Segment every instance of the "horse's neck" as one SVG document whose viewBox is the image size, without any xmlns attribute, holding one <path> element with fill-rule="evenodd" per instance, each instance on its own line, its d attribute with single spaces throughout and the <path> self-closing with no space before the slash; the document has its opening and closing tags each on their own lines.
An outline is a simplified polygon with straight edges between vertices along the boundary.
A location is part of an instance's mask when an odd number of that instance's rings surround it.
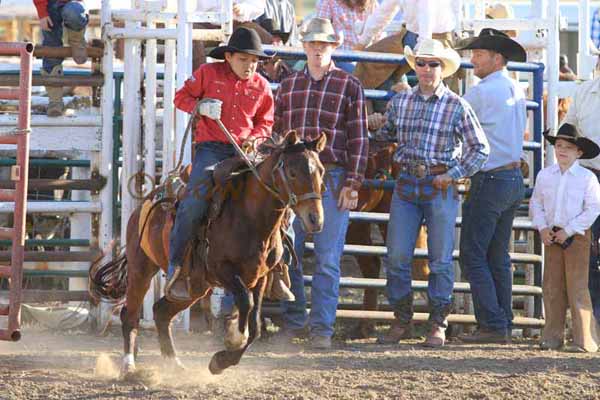
<svg viewBox="0 0 600 400">
<path fill-rule="evenodd" d="M 253 174 L 249 174 L 246 192 L 243 197 L 243 206 L 246 211 L 247 218 L 253 222 L 257 230 L 262 232 L 257 232 L 260 236 L 264 235 L 266 237 L 270 236 L 280 225 L 285 211 L 284 204 L 264 187 Z M 262 182 L 272 188 L 275 188 L 272 179 L 272 172 L 275 167 L 277 158 L 271 155 L 259 165 L 257 170 Z"/>
</svg>

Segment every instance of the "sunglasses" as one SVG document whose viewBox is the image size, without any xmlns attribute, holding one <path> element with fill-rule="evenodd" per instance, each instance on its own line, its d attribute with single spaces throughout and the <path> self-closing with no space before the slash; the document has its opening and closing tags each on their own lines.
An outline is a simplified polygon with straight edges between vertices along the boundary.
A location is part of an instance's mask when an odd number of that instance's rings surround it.
<svg viewBox="0 0 600 400">
<path fill-rule="evenodd" d="M 430 61 L 418 60 L 415 62 L 416 66 L 423 68 L 422 67 L 428 66 L 431 68 L 436 68 L 442 65 L 440 61 Z"/>
</svg>

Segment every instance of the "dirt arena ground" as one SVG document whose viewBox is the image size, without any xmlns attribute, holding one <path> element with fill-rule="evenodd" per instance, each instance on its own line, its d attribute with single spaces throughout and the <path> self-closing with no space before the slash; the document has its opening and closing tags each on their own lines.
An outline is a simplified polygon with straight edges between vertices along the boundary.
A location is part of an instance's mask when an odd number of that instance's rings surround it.
<svg viewBox="0 0 600 400">
<path fill-rule="evenodd" d="M 0 342 L 0 399 L 354 399 L 527 399 L 548 398 L 589 399 L 600 398 L 600 362 L 598 355 L 538 351 L 531 340 L 520 341 L 508 346 L 476 346 L 451 343 L 443 350 L 426 350 L 419 347 L 417 340 L 394 346 L 378 346 L 373 340 L 337 341 L 333 351 L 319 352 L 308 350 L 301 341 L 287 348 L 276 344 L 273 338 L 260 342 L 249 351 L 238 366 L 226 371 L 220 376 L 211 376 L 207 369 L 210 356 L 221 347 L 212 337 L 204 334 L 178 334 L 176 339 L 181 358 L 187 367 L 186 371 L 176 371 L 166 366 L 159 354 L 154 332 L 144 332 L 141 338 L 141 350 L 138 366 L 144 379 L 128 383 L 118 378 L 122 339 L 115 329 L 108 337 L 99 337 L 86 333 L 54 333 L 26 327 L 21 341 L 16 343 Z"/>
</svg>

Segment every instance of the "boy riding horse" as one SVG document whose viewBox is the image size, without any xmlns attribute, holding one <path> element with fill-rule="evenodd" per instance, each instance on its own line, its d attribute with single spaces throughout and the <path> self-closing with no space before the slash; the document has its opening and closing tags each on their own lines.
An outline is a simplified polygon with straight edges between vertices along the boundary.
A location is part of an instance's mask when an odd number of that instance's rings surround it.
<svg viewBox="0 0 600 400">
<path fill-rule="evenodd" d="M 191 173 L 184 197 L 179 204 L 174 225 L 170 234 L 169 251 L 168 281 L 165 291 L 166 297 L 172 301 L 187 301 L 191 299 L 187 282 L 181 272 L 186 248 L 195 228 L 202 222 L 208 208 L 208 199 L 213 185 L 211 173 L 206 168 L 235 155 L 234 147 L 216 123 L 219 119 L 236 139 L 239 144 L 249 138 L 270 137 L 273 123 L 273 97 L 267 80 L 256 72 L 259 59 L 269 58 L 262 50 L 259 36 L 253 29 L 239 28 L 232 35 L 227 45 L 215 48 L 208 56 L 226 61 L 201 65 L 177 92 L 174 101 L 177 108 L 191 114 L 195 109 L 200 118 L 195 130 L 195 148 L 196 152 Z M 198 99 L 217 99 L 219 102 L 202 102 Z"/>
</svg>

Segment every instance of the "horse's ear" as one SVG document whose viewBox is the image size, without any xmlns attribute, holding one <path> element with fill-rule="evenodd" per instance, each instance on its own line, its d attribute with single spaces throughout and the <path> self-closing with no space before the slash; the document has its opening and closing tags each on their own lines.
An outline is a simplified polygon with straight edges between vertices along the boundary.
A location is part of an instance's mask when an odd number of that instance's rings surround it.
<svg viewBox="0 0 600 400">
<path fill-rule="evenodd" d="M 301 140 L 299 140 L 297 132 L 294 130 L 292 130 L 287 133 L 284 140 L 285 140 L 286 145 L 292 145 L 296 144 Z"/>
<path fill-rule="evenodd" d="M 327 141 L 327 137 L 325 133 L 326 132 L 321 132 L 321 133 L 317 140 L 316 141 L 316 146 L 315 150 L 319 153 L 325 149 Z"/>
</svg>

